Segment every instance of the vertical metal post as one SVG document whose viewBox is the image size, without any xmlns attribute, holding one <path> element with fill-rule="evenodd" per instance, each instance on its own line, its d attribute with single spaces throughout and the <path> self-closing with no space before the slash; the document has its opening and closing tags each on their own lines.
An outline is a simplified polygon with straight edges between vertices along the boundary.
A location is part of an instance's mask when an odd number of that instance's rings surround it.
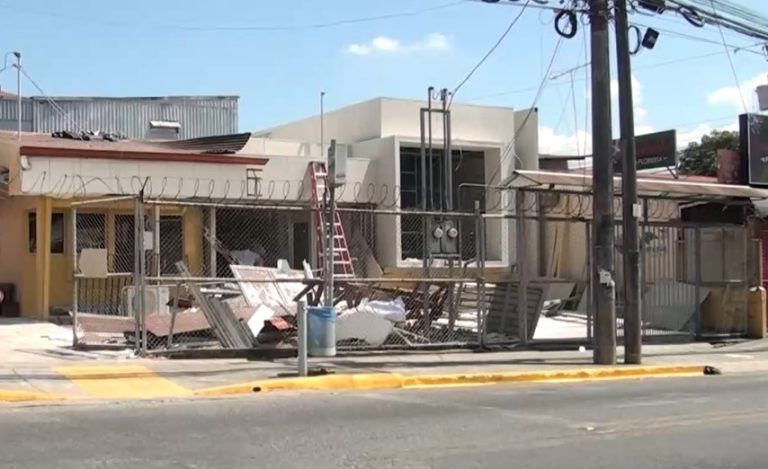
<svg viewBox="0 0 768 469">
<path fill-rule="evenodd" d="M 637 176 L 632 87 L 627 5 L 627 0 L 614 0 L 619 99 L 619 104 L 622 158 L 622 206 L 623 236 L 624 324 L 625 364 L 640 364 L 642 360 L 641 308 L 639 268 L 639 248 L 637 207 Z"/>
<path fill-rule="evenodd" d="M 324 146 L 324 101 L 325 93 L 323 90 L 320 94 L 320 146 L 321 154 L 324 154 L 325 151 Z"/>
<path fill-rule="evenodd" d="M 328 184 L 329 201 L 327 210 L 328 214 L 327 218 L 326 249 L 327 260 L 326 263 L 326 297 L 325 305 L 332 308 L 334 304 L 334 281 L 335 259 L 335 228 L 334 230 L 336 212 L 335 209 L 335 184 Z"/>
<path fill-rule="evenodd" d="M 141 284 L 141 268 L 142 263 L 141 258 L 143 254 L 140 245 L 140 240 L 143 236 L 143 227 L 140 225 L 141 199 L 137 196 L 134 200 L 134 270 L 133 283 L 135 292 L 132 305 L 135 327 L 135 350 L 138 354 L 141 350 L 141 340 L 142 330 L 137 309 L 140 309 L 142 291 Z"/>
<path fill-rule="evenodd" d="M 586 249 L 587 267 L 586 293 L 587 297 L 586 307 L 587 325 L 587 338 L 590 344 L 594 347 L 594 337 L 593 328 L 594 324 L 593 317 L 593 306 L 592 304 L 594 296 L 594 284 L 592 274 L 592 270 L 593 262 L 591 245 L 592 241 L 592 227 L 588 220 L 585 224 L 585 235 L 587 250 Z"/>
<path fill-rule="evenodd" d="M 445 197 L 445 211 L 452 212 L 454 208 L 453 201 L 453 173 L 450 112 L 448 109 L 449 91 L 445 88 L 441 90 L 443 131 L 444 141 L 444 176 L 443 189 Z M 452 283 L 448 287 L 447 303 L 449 306 L 449 320 L 451 332 L 455 323 L 456 316 L 458 312 L 455 305 L 456 285 Z M 448 279 L 454 279 L 454 261 L 453 257 L 448 257 Z M 455 221 L 456 225 L 455 228 L 458 229 L 462 219 L 456 218 Z M 461 262 L 461 245 L 459 241 L 458 249 L 459 255 L 459 262 Z"/>
<path fill-rule="evenodd" d="M 297 303 L 297 341 L 298 343 L 297 358 L 298 376 L 308 376 L 307 355 L 307 328 L 306 305 L 305 301 L 302 300 Z"/>
<path fill-rule="evenodd" d="M 701 264 L 701 257 L 702 253 L 701 246 L 702 242 L 701 235 L 701 228 L 696 226 L 694 233 L 694 248 L 695 290 L 695 335 L 697 339 L 701 337 L 702 333 L 701 314 L 701 285 L 702 281 Z"/>
<path fill-rule="evenodd" d="M 211 207 L 209 210 L 209 236 L 210 234 L 209 248 L 210 262 L 209 260 L 210 268 L 209 275 L 212 277 L 217 277 L 217 252 L 215 246 L 215 241 L 217 238 L 217 211 L 216 207 Z"/>
<path fill-rule="evenodd" d="M 73 277 L 72 298 L 72 343 L 73 347 L 77 347 L 79 339 L 77 335 L 79 314 L 78 313 L 78 304 L 79 282 L 78 275 L 79 271 L 78 267 L 77 236 L 77 206 L 72 206 L 72 243 L 71 247 L 72 251 L 72 273 Z"/>
<path fill-rule="evenodd" d="M 430 148 L 429 153 L 430 165 L 427 164 L 427 159 L 425 118 L 431 128 L 431 98 L 432 89 L 430 86 L 429 91 L 429 109 L 421 109 L 420 118 L 421 167 L 421 203 L 422 211 L 426 212 L 428 208 L 427 196 L 431 194 L 427 186 L 427 173 L 428 169 L 431 165 L 431 129 L 429 132 L 429 142 Z M 430 245 L 429 246 L 430 224 L 430 217 L 425 214 L 422 217 L 422 270 L 421 274 L 423 286 L 422 299 L 422 312 L 425 330 L 429 328 L 429 299 L 430 285 L 427 280 L 429 273 Z M 429 181 L 431 181 L 431 169 L 430 174 Z"/>
<path fill-rule="evenodd" d="M 16 58 L 17 80 L 17 126 L 18 124 L 17 133 L 17 139 L 21 141 L 22 123 L 22 105 L 21 82 L 21 53 L 15 50 L 14 54 Z"/>
<path fill-rule="evenodd" d="M 592 276 L 595 283 L 596 344 L 594 352 L 594 364 L 616 364 L 615 281 L 614 276 L 613 156 L 611 121 L 610 68 L 608 36 L 608 0 L 591 0 L 590 7 L 592 90 L 592 118 L 593 176 L 594 252 L 594 263 Z"/>
<path fill-rule="evenodd" d="M 171 314 L 170 324 L 166 347 L 169 349 L 173 346 L 173 339 L 175 327 L 175 323 L 179 307 L 179 301 L 181 293 L 182 288 L 182 284 L 180 282 L 176 284 L 176 292 L 174 298 L 173 310 Z"/>
<path fill-rule="evenodd" d="M 744 293 L 744 304 L 743 313 L 741 316 L 741 329 L 739 332 L 746 334 L 748 331 L 749 321 L 748 317 L 749 313 L 750 289 L 751 289 L 750 274 L 749 254 L 750 234 L 747 226 L 742 226 L 741 230 L 743 238 L 743 257 L 742 255 L 743 265 L 742 274 Z M 761 262 L 761 256 L 759 262 Z"/>
<path fill-rule="evenodd" d="M 485 242 L 483 234 L 483 221 L 480 204 L 480 200 L 474 201 L 475 219 L 475 227 L 477 270 L 478 271 L 476 283 L 477 293 L 477 326 L 478 342 L 480 347 L 485 347 L 484 332 L 485 304 L 485 268 L 484 251 L 483 246 Z"/>
<path fill-rule="evenodd" d="M 160 206 L 156 204 L 152 205 L 153 211 L 153 247 L 153 264 L 152 273 L 158 280 L 155 281 L 156 290 L 159 292 L 161 271 L 161 254 L 160 245 L 161 241 L 160 234 Z M 161 310 L 160 295 L 156 293 L 155 298 L 155 303 L 153 306 L 155 312 L 159 312 Z"/>
<path fill-rule="evenodd" d="M 143 203 L 143 189 L 139 198 L 139 218 L 138 223 L 140 232 L 138 241 L 140 265 L 139 286 L 140 295 L 139 298 L 139 309 L 137 319 L 141 326 L 141 353 L 147 353 L 147 341 L 146 308 L 146 250 L 144 241 L 145 221 L 145 217 Z"/>
<path fill-rule="evenodd" d="M 527 242 L 525 213 L 525 200 L 526 196 L 524 191 L 518 189 L 515 202 L 516 206 L 515 214 L 516 216 L 516 260 L 518 268 L 519 281 L 518 290 L 518 303 L 517 307 L 519 331 L 520 339 L 523 345 L 527 345 L 528 339 L 527 308 L 527 280 L 528 280 L 526 248 Z"/>
</svg>

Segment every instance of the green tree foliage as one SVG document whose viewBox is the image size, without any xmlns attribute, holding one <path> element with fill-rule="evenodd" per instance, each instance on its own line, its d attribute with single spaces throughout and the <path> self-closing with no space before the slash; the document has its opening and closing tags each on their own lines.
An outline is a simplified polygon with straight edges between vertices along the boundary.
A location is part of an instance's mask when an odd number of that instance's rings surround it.
<svg viewBox="0 0 768 469">
<path fill-rule="evenodd" d="M 700 142 L 692 142 L 684 149 L 679 153 L 679 172 L 682 174 L 692 175 L 713 176 L 717 176 L 717 166 L 716 151 L 722 149 L 727 149 L 739 151 L 740 140 L 738 132 L 714 130 L 707 135 L 703 135 Z"/>
</svg>

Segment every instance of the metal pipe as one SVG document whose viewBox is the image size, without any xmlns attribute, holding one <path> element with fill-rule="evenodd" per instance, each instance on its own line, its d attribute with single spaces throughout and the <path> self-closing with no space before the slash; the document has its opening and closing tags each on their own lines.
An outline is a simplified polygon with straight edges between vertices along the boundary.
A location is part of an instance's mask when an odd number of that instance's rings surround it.
<svg viewBox="0 0 768 469">
<path fill-rule="evenodd" d="M 308 375 L 307 356 L 307 325 L 306 302 L 302 300 L 297 302 L 297 333 L 298 355 L 297 361 L 298 375 L 303 377 Z"/>
<path fill-rule="evenodd" d="M 249 283 L 257 284 L 280 283 L 300 283 L 306 285 L 316 285 L 324 283 L 322 279 L 292 279 L 284 278 L 262 279 L 248 279 L 197 277 L 162 276 L 164 277 L 146 277 L 145 280 L 153 282 L 158 280 L 166 283 L 181 282 L 204 283 L 209 284 L 230 283 L 234 284 Z M 388 283 L 418 283 L 420 279 L 412 277 L 363 278 L 358 278 L 348 279 L 341 277 L 334 280 L 339 284 L 365 284 Z M 476 278 L 447 278 L 438 277 L 429 279 L 432 283 L 467 282 L 472 282 Z M 125 274 L 122 276 L 130 276 L 130 274 Z"/>
<path fill-rule="evenodd" d="M 139 308 L 137 322 L 141 324 L 141 353 L 146 354 L 148 348 L 147 339 L 146 308 L 146 251 L 144 241 L 145 219 L 144 212 L 144 208 L 141 202 L 141 195 L 139 199 L 139 237 L 138 242 L 140 266 L 139 285 L 140 296 L 139 297 Z"/>
<path fill-rule="evenodd" d="M 209 207 L 209 229 L 210 237 L 213 241 L 217 239 L 217 207 Z M 217 258 L 217 251 L 213 243 L 209 243 L 209 252 L 210 258 L 209 275 L 215 277 L 218 271 L 217 266 L 218 259 Z"/>
<path fill-rule="evenodd" d="M 134 318 L 135 326 L 134 330 L 135 334 L 135 351 L 137 354 L 141 351 L 140 347 L 141 333 L 141 325 L 139 320 L 139 316 L 136 305 L 140 305 L 140 300 L 141 290 L 140 286 L 141 280 L 141 263 L 140 258 L 142 254 L 141 248 L 139 243 L 142 236 L 139 223 L 141 207 L 141 201 L 137 196 L 134 200 L 134 273 L 133 277 L 134 293 L 133 304 L 130 305 Z"/>
<path fill-rule="evenodd" d="M 421 169 L 421 187 L 422 197 L 421 204 L 424 215 L 422 215 L 422 271 L 421 275 L 424 280 L 429 276 L 430 247 L 429 243 L 430 219 L 431 214 L 427 216 L 427 211 L 431 206 L 431 183 L 432 179 L 431 170 L 431 111 L 432 93 L 433 87 L 428 87 L 428 106 L 427 110 L 421 109 L 420 116 Z M 429 315 L 429 294 L 430 284 L 424 281 L 422 296 L 422 315 L 424 319 L 424 323 L 427 324 Z M 429 166 L 427 163 L 427 159 L 425 123 L 425 113 L 429 127 Z M 427 199 L 428 195 L 430 199 L 430 204 L 428 205 Z M 430 183 L 429 189 L 427 183 L 428 179 Z M 429 179 L 426 175 L 429 170 Z"/>
<path fill-rule="evenodd" d="M 77 334 L 79 317 L 78 312 L 79 307 L 78 302 L 79 287 L 78 272 L 77 231 L 77 208 L 73 206 L 72 211 L 72 268 L 73 276 L 72 299 L 72 343 L 73 347 L 77 346 L 79 341 Z"/>
<path fill-rule="evenodd" d="M 694 242 L 695 246 L 694 249 L 695 253 L 694 258 L 695 280 L 695 336 L 698 340 L 702 336 L 701 317 L 701 285 L 702 281 L 701 268 L 701 228 L 696 228 L 694 232 Z"/>
<path fill-rule="evenodd" d="M 528 340 L 527 307 L 527 261 L 526 257 L 527 249 L 526 222 L 521 218 L 517 219 L 516 241 L 517 261 L 519 281 L 518 293 L 518 303 L 517 307 L 519 332 L 520 340 L 523 345 L 527 344 Z M 515 202 L 517 213 L 522 213 L 524 209 L 525 197 L 524 191 L 518 191 Z"/>
<path fill-rule="evenodd" d="M 107 197 L 99 199 L 88 200 L 71 202 L 69 206 L 80 206 L 93 205 L 101 203 L 135 200 L 136 196 L 134 194 L 129 196 Z"/>
<path fill-rule="evenodd" d="M 14 54 L 16 58 L 17 80 L 17 121 L 18 125 L 17 134 L 17 139 L 21 141 L 22 123 L 22 105 L 21 82 L 21 53 L 15 50 Z"/>
</svg>

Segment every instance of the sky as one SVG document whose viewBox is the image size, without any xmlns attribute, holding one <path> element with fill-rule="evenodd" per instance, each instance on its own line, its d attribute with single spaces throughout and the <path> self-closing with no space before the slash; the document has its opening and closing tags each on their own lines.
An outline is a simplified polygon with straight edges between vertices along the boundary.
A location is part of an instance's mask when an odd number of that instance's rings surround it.
<svg viewBox="0 0 768 469">
<path fill-rule="evenodd" d="M 437 0 L 248 0 L 133 0 L 125 3 L 88 0 L 0 0 L 3 26 L 0 30 L 0 52 L 21 50 L 24 69 L 48 96 L 73 96 L 239 95 L 240 131 L 258 130 L 318 113 L 320 92 L 325 91 L 327 110 L 379 96 L 425 98 L 428 85 L 454 90 L 520 12 L 520 3 Z M 696 28 L 669 12 L 657 17 L 634 14 L 629 21 L 644 30 L 649 25 L 661 32 L 655 49 L 639 52 L 632 61 L 637 134 L 677 128 L 679 147 L 715 128 L 736 129 L 739 113 L 756 110 L 755 86 L 768 82 L 768 60 L 755 40 L 713 27 Z M 498 48 L 457 93 L 455 101 L 526 109 L 535 105 L 540 111 L 540 152 L 582 154 L 589 152 L 589 92 L 586 60 L 588 27 L 581 24 L 574 39 L 561 39 L 553 29 L 553 12 L 528 8 Z M 11 68 L 0 73 L 0 88 L 15 92 L 15 76 Z M 764 8 L 765 0 L 735 0 L 750 8 Z M 22 94 L 42 94 L 25 79 Z"/>
</svg>

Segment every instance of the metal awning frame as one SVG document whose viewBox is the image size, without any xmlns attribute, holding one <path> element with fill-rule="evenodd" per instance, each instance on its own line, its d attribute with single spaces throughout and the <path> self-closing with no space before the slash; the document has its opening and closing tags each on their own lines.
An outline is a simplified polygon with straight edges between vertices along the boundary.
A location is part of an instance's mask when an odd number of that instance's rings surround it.
<svg viewBox="0 0 768 469">
<path fill-rule="evenodd" d="M 651 200 L 668 200 L 684 203 L 699 203 L 714 202 L 738 205 L 748 204 L 753 201 L 768 200 L 768 190 L 744 186 L 692 182 L 673 180 L 674 181 L 638 178 L 638 190 L 640 199 Z M 517 170 L 500 186 L 505 190 L 567 194 L 586 196 L 593 195 L 591 175 L 582 175 L 575 173 L 564 173 L 524 170 Z M 614 196 L 621 196 L 621 182 L 619 177 L 614 177 Z"/>
</svg>

